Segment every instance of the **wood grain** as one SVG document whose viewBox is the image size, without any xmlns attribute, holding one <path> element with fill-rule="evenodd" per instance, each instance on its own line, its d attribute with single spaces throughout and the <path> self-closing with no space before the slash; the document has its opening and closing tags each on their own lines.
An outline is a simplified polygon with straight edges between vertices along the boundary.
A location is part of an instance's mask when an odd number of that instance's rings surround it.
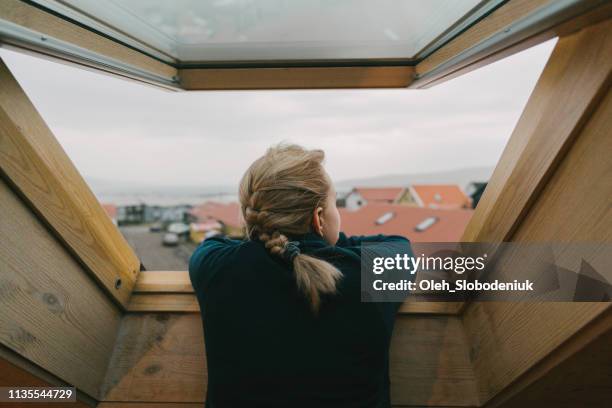
<svg viewBox="0 0 612 408">
<path fill-rule="evenodd" d="M 592 242 L 587 246 L 582 245 L 579 252 L 569 243 L 557 261 L 564 264 L 577 271 L 583 259 L 610 279 L 610 271 L 602 269 L 609 264 L 609 247 L 597 243 L 612 243 L 612 163 L 609 152 L 612 152 L 612 138 L 609 133 L 612 126 L 612 95 L 608 89 L 606 97 L 598 107 L 517 231 L 513 236 L 513 240 L 525 242 L 550 240 L 552 236 L 556 242 Z M 526 379 L 521 378 L 521 385 L 528 388 L 521 392 L 512 390 L 515 395 L 508 403 L 509 407 L 524 404 L 526 399 L 547 398 L 554 401 L 554 406 L 571 406 L 571 402 L 583 395 L 589 403 L 584 406 L 597 406 L 604 403 L 606 393 L 610 390 L 603 385 L 609 383 L 609 368 L 612 363 L 610 352 L 596 351 L 596 359 L 589 358 L 589 353 L 581 350 L 587 347 L 602 348 L 597 345 L 590 346 L 589 342 L 599 341 L 598 337 L 610 338 L 612 331 L 612 304 L 603 302 L 558 306 L 556 323 L 573 335 L 547 356 L 545 370 L 525 373 Z M 561 382 L 571 374 L 572 387 L 564 387 Z M 574 321 L 568 320 L 566 309 L 571 309 L 568 313 L 578 313 Z M 486 370 L 495 371 L 494 378 L 500 377 L 498 367 L 491 367 Z M 603 322 L 594 326 L 590 324 L 593 319 Z M 551 392 L 551 387 L 557 387 L 557 391 Z M 577 371 L 585 374 L 576 377 Z M 584 381 L 589 377 L 591 385 Z M 581 325 L 589 323 L 583 330 Z M 485 388 L 485 393 L 493 391 Z M 574 355 L 581 352 L 582 357 Z M 547 389 L 550 395 L 544 395 Z"/>
<path fill-rule="evenodd" d="M 473 302 L 467 306 L 463 319 L 468 336 L 470 347 L 470 357 L 474 365 L 475 375 L 478 380 L 480 404 L 484 404 L 526 373 L 533 366 L 551 353 L 564 342 L 582 329 L 593 319 L 609 307 L 608 303 L 518 303 Z"/>
<path fill-rule="evenodd" d="M 433 315 L 437 314 L 444 315 L 459 315 L 465 302 L 445 302 L 423 301 L 407 301 L 403 303 L 398 312 L 400 314 L 431 314 Z"/>
<path fill-rule="evenodd" d="M 570 242 L 591 242 L 596 252 L 600 250 L 595 243 L 612 242 L 612 162 L 611 158 L 612 146 L 612 95 L 609 88 L 605 97 L 597 108 L 568 152 L 559 165 L 547 184 L 542 190 L 537 199 L 513 236 L 513 240 L 523 242 L 541 241 Z M 588 257 L 594 259 L 594 253 Z"/>
<path fill-rule="evenodd" d="M 603 243 L 612 243 L 612 177 L 610 129 L 612 125 L 612 99 L 609 88 L 609 79 L 612 68 L 612 56 L 610 52 L 612 37 L 609 24 L 604 24 L 582 33 L 568 41 L 560 40 L 560 47 L 551 63 L 564 65 L 553 71 L 552 67 L 545 71 L 536 89 L 540 104 L 535 105 L 530 101 L 524 117 L 552 111 L 549 106 L 557 107 L 551 112 L 557 114 L 555 124 L 567 134 L 578 132 L 571 137 L 573 142 L 559 158 L 545 185 L 540 188 L 527 212 L 520 217 L 520 222 L 506 238 L 514 242 L 547 242 L 566 243 L 566 249 L 559 252 L 555 262 L 577 272 L 583 259 L 598 270 L 603 265 L 609 265 L 609 246 Z M 475 302 L 468 305 L 463 317 L 471 348 L 470 354 L 479 383 L 479 399 L 483 404 L 518 383 L 525 390 L 531 382 L 544 380 L 546 373 L 570 358 L 579 349 L 572 349 L 572 354 L 562 347 L 589 332 L 588 326 L 602 315 L 611 311 L 611 302 L 589 303 L 494 303 Z M 533 133 L 543 141 L 537 145 L 541 150 L 551 145 L 546 140 L 555 136 L 553 123 L 548 123 L 545 127 L 550 133 Z M 541 361 L 554 361 L 547 369 L 535 375 Z M 596 335 L 591 333 L 592 338 L 580 340 L 583 345 L 596 340 Z M 604 86 L 602 98 L 595 97 L 598 86 Z M 524 173 L 524 183 L 532 183 L 530 173 Z M 563 101 L 546 98 L 546 94 L 563 97 Z M 560 108 L 560 104 L 567 104 L 573 111 L 567 112 Z M 558 81 L 546 74 L 563 74 Z M 513 190 L 515 194 L 522 194 L 517 182 Z M 594 383 L 610 379 L 591 377 Z M 602 354 L 601 359 L 607 358 L 608 367 L 611 362 L 608 354 Z M 556 392 L 562 394 L 569 391 L 561 386 Z M 575 242 L 592 243 L 588 245 L 572 246 Z M 589 52 L 585 55 L 577 52 L 576 47 Z M 574 124 L 576 131 L 569 129 L 571 122 L 583 122 Z M 561 113 L 575 118 L 570 122 Z M 599 78 L 600 85 L 595 87 L 595 78 Z M 594 96 L 585 98 L 584 91 Z M 557 89 L 569 87 L 563 93 Z M 531 155 L 533 161 L 539 156 Z M 560 143 L 552 146 L 559 149 Z M 505 212 L 513 213 L 508 207 Z"/>
<path fill-rule="evenodd" d="M 103 389 L 103 400 L 107 402 L 149 402 L 202 403 L 205 397 L 207 379 L 201 318 L 195 314 L 153 313 L 127 314 L 122 323 L 116 346 Z M 391 373 L 393 405 L 474 406 L 476 395 L 475 383 L 460 320 L 456 317 L 436 316 L 401 316 L 397 321 L 391 348 Z"/>
<path fill-rule="evenodd" d="M 74 385 L 92 397 L 97 397 L 113 348 L 120 321 L 120 311 L 37 219 L 13 192 L 0 179 L 0 205 L 3 213 L 0 221 L 0 343 L 66 382 Z"/>
<path fill-rule="evenodd" d="M 64 151 L 6 66 L 0 60 L 0 169 L 3 174 L 67 246 L 76 257 L 120 305 L 125 306 L 133 288 L 139 268 L 140 262 L 120 232 L 110 219 Z M 117 279 L 121 280 L 121 286 L 116 288 Z"/>
<path fill-rule="evenodd" d="M 192 293 L 136 293 L 133 294 L 127 307 L 127 312 L 171 312 L 194 313 L 199 313 L 200 310 L 196 296 Z"/>
<path fill-rule="evenodd" d="M 571 408 L 580 406 L 596 408 L 607 408 L 612 390 L 612 381 L 610 381 L 610 370 L 612 358 L 612 309 L 608 310 L 556 350 L 556 351 L 540 362 L 518 381 L 506 390 L 498 395 L 486 405 L 487 407 L 524 408 L 551 406 L 562 408 Z"/>
<path fill-rule="evenodd" d="M 397 317 L 390 352 L 391 399 L 394 406 L 477 406 L 476 382 L 468 353 L 469 349 L 460 319 L 452 316 L 404 316 Z"/>
<path fill-rule="evenodd" d="M 156 60 L 142 53 L 120 44 L 44 11 L 18 0 L 3 0 L 0 4 L 0 18 L 42 34 L 74 45 L 136 67 L 156 75 L 170 79 L 177 75 L 177 70 L 172 66 Z"/>
<path fill-rule="evenodd" d="M 414 68 L 410 66 L 384 66 L 382 67 L 298 67 L 276 68 L 237 68 L 219 69 L 215 68 L 199 69 L 180 69 L 179 74 L 182 87 L 187 90 L 218 90 L 225 89 L 244 90 L 267 89 L 307 89 L 362 88 L 405 88 L 412 82 L 414 74 Z"/>
<path fill-rule="evenodd" d="M 201 316 L 194 314 L 177 314 L 159 313 L 157 314 L 127 314 L 122 321 L 113 355 L 102 390 L 102 401 L 133 402 L 203 402 L 206 394 L 207 375 L 204 351 L 204 342 Z"/>
<path fill-rule="evenodd" d="M 143 271 L 139 275 L 127 308 L 128 312 L 181 312 L 192 313 L 199 312 L 199 306 L 191 285 L 188 272 L 184 271 Z M 427 314 L 458 315 L 464 302 L 453 302 L 417 301 L 410 300 L 404 303 L 399 310 L 399 314 Z"/>
<path fill-rule="evenodd" d="M 157 292 L 153 293 L 141 292 L 133 294 L 127 307 L 127 312 L 165 312 L 198 313 L 200 311 L 196 296 L 192 293 L 170 293 Z M 406 301 L 400 308 L 398 312 L 400 314 L 446 315 L 458 315 L 464 306 L 463 302 L 443 302 L 421 301 Z"/>
<path fill-rule="evenodd" d="M 466 228 L 462 242 L 501 242 L 508 239 L 542 188 L 594 109 L 601 100 L 610 85 L 610 68 L 612 64 L 612 38 L 610 34 L 611 21 L 606 21 L 559 40 L 498 163 L 480 202 Z"/>
<path fill-rule="evenodd" d="M 193 290 L 188 271 L 142 271 L 139 275 L 134 288 L 134 293 L 162 292 L 165 293 L 193 293 Z"/>
</svg>

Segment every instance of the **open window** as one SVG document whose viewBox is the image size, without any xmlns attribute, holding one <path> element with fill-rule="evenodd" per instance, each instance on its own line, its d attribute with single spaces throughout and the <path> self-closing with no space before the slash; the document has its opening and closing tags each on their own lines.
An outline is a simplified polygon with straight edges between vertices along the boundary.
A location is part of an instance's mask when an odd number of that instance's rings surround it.
<svg viewBox="0 0 612 408">
<path fill-rule="evenodd" d="M 479 202 L 460 240 L 471 242 L 539 241 L 544 240 L 610 242 L 609 179 L 610 124 L 611 6 L 606 1 L 511 1 L 415 2 L 187 2 L 180 8 L 166 1 L 100 1 L 7 0 L 0 2 L 0 42 L 1 46 L 146 84 L 172 91 L 221 90 L 363 88 L 406 88 L 404 92 L 436 86 L 552 38 L 559 38 L 485 189 L 478 179 L 471 188 Z M 2 204 L 0 259 L 0 362 L 10 378 L 20 375 L 30 384 L 75 385 L 81 403 L 111 408 L 133 403 L 201 404 L 205 397 L 206 370 L 198 307 L 186 273 L 142 271 L 142 261 L 112 220 L 113 209 L 103 207 L 56 138 L 4 62 L 0 66 L 0 197 Z M 609 341 L 612 330 L 610 302 L 558 304 L 404 303 L 391 349 L 392 402 L 399 406 L 517 406 L 526 401 L 549 401 L 546 390 L 554 385 L 556 398 L 598 398 L 608 390 Z M 450 205 L 470 206 L 474 199 L 457 201 L 452 189 L 407 188 L 374 193 L 365 186 L 344 197 L 348 218 L 381 202 L 368 220 L 368 228 L 389 227 L 402 217 L 396 210 L 380 208 L 400 204 L 428 209 L 410 224 L 415 234 L 429 234 L 445 221 L 432 213 Z M 232 226 L 219 215 L 225 208 L 186 208 L 195 219 L 193 233 L 204 238 L 211 230 Z M 583 380 L 602 385 L 568 392 L 573 368 L 580 367 Z M 133 207 L 114 214 L 129 222 L 159 209 Z M 602 245 L 583 256 L 589 263 L 602 261 Z M 173 235 L 183 234 L 182 225 L 174 226 Z M 596 361 L 587 357 L 594 352 L 601 357 Z"/>
</svg>

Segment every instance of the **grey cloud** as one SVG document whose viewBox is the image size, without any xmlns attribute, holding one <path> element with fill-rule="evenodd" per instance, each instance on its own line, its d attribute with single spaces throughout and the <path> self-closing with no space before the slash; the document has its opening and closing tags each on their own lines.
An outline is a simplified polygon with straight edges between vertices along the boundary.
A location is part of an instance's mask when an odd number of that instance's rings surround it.
<svg viewBox="0 0 612 408">
<path fill-rule="evenodd" d="M 218 184 L 236 182 L 246 166 L 270 144 L 284 140 L 325 148 L 328 153 L 328 165 L 337 179 L 386 173 L 426 172 L 455 167 L 489 165 L 497 160 L 552 48 L 550 42 L 427 90 L 364 90 L 213 92 L 169 92 L 0 49 L 0 56 L 4 59 L 81 171 L 86 175 L 109 179 L 122 177 L 145 183 Z M 215 173 L 214 181 L 207 175 Z"/>
</svg>

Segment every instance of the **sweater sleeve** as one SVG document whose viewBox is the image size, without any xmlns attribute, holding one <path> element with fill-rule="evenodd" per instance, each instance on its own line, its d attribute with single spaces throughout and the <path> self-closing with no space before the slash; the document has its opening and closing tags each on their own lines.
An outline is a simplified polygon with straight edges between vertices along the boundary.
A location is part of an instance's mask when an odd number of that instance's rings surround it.
<svg viewBox="0 0 612 408">
<path fill-rule="evenodd" d="M 407 238 L 395 235 L 389 235 L 355 236 L 347 237 L 345 233 L 340 233 L 340 237 L 336 246 L 353 252 L 359 255 L 362 260 L 370 258 L 373 256 L 382 257 L 394 257 L 398 254 L 402 256 L 405 254 L 410 257 L 414 256 L 410 242 Z M 406 297 L 397 298 L 398 293 L 393 301 L 380 301 L 376 302 L 377 307 L 380 311 L 386 326 L 387 326 L 391 332 L 396 314 Z M 416 275 L 407 271 L 394 271 L 389 273 L 393 275 L 395 280 L 406 279 L 414 282 Z"/>
<path fill-rule="evenodd" d="M 385 235 L 381 234 L 368 236 L 347 236 L 344 232 L 340 232 L 338 241 L 335 246 L 344 247 L 355 247 L 359 246 L 363 243 L 370 243 L 395 242 L 408 241 L 408 239 L 404 237 L 395 235 Z"/>
<path fill-rule="evenodd" d="M 219 273 L 221 267 L 231 254 L 237 250 L 241 243 L 241 241 L 234 240 L 222 237 L 213 237 L 203 241 L 196 249 L 191 256 L 189 263 L 189 274 L 192 285 L 196 292 L 205 291 L 209 286 L 214 277 Z"/>
</svg>

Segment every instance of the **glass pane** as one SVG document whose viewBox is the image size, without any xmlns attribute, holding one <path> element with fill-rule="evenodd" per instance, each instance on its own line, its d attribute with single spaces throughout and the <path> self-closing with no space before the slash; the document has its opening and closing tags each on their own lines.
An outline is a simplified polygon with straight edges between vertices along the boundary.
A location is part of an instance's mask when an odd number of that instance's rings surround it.
<svg viewBox="0 0 612 408">
<path fill-rule="evenodd" d="M 409 59 L 472 13 L 479 3 L 492 3 L 479 0 L 208 0 L 65 0 L 61 5 L 51 0 L 39 0 L 38 2 L 91 26 L 95 21 L 182 62 L 207 61 L 366 59 L 396 58 Z"/>
</svg>

